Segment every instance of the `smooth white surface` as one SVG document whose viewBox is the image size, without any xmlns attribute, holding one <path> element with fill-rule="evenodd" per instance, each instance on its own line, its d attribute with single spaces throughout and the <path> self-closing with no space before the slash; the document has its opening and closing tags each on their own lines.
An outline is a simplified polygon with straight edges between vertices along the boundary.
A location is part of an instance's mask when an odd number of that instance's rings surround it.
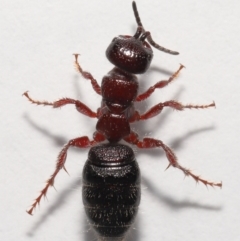
<svg viewBox="0 0 240 241">
<path fill-rule="evenodd" d="M 25 212 L 54 169 L 56 158 L 63 145 L 69 139 L 84 135 L 92 136 L 96 121 L 80 115 L 72 106 L 64 107 L 60 110 L 31 105 L 21 94 L 27 90 L 35 99 L 52 101 L 62 97 L 78 98 L 95 110 L 100 105 L 100 97 L 95 94 L 89 82 L 77 74 L 73 67 L 73 52 L 81 53 L 80 62 L 84 70 L 90 71 L 100 84 L 102 78 L 112 67 L 105 57 L 105 50 L 114 36 L 121 34 L 135 34 L 136 25 L 131 8 L 131 1 L 95 1 L 76 0 L 70 1 L 10 1 L 0 1 L 0 99 L 1 132 L 0 146 L 0 240 L 13 241 L 18 240 L 85 241 L 96 240 L 89 233 L 81 199 L 81 171 L 87 156 L 87 150 L 70 150 L 66 166 L 70 174 L 70 178 L 63 170 L 58 176 L 55 183 L 57 193 L 52 188 L 48 194 L 48 201 L 43 200 L 32 218 Z M 188 110 L 181 112 L 166 110 L 159 116 L 147 122 L 139 124 L 135 129 L 143 136 L 149 136 L 160 139 L 173 148 L 181 164 L 192 169 L 196 173 L 210 180 L 223 181 L 223 190 L 206 188 L 202 184 L 196 185 L 191 178 L 184 178 L 181 172 L 172 168 L 164 172 L 168 163 L 162 151 L 138 151 L 137 156 L 142 173 L 143 191 L 140 209 L 134 229 L 127 240 L 136 241 L 188 241 L 223 240 L 236 241 L 240 239 L 240 200 L 239 195 L 240 181 L 239 177 L 240 163 L 239 140 L 240 106 L 239 102 L 240 84 L 240 30 L 239 25 L 240 1 L 197 1 L 137 0 L 138 8 L 145 28 L 151 32 L 155 40 L 163 46 L 180 52 L 180 56 L 172 56 L 154 50 L 155 56 L 150 70 L 144 75 L 139 77 L 142 91 L 159 80 L 165 79 L 178 68 L 180 62 L 186 66 L 177 80 L 165 89 L 157 90 L 149 100 L 137 106 L 143 111 L 159 102 L 175 98 L 183 103 L 206 104 L 214 100 L 218 108 L 205 110 Z"/>
</svg>

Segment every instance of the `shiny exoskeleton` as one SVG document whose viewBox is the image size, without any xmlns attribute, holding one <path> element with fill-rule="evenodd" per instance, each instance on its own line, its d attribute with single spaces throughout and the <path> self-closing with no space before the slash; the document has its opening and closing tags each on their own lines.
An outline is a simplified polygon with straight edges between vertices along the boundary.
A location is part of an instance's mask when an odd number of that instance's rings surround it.
<svg viewBox="0 0 240 241">
<path fill-rule="evenodd" d="M 115 240 L 122 240 L 124 235 L 133 222 L 137 212 L 140 201 L 140 173 L 138 165 L 135 159 L 133 150 L 128 146 L 120 144 L 103 144 L 90 148 L 88 159 L 83 170 L 83 201 L 88 218 L 91 225 L 101 237 L 108 237 L 115 238 Z"/>
<path fill-rule="evenodd" d="M 175 155 L 171 149 L 160 140 L 149 138 L 140 139 L 136 133 L 132 131 L 130 124 L 141 120 L 145 120 L 157 116 L 166 107 L 181 111 L 187 108 L 206 108 L 215 106 L 214 102 L 207 105 L 184 105 L 174 100 L 159 103 L 151 108 L 146 113 L 140 114 L 134 107 L 135 102 L 142 101 L 149 97 L 155 90 L 166 86 L 174 80 L 184 66 L 180 65 L 179 69 L 167 80 L 160 81 L 141 94 L 138 93 L 138 80 L 135 74 L 142 74 L 146 72 L 149 67 L 153 57 L 153 52 L 151 46 L 157 49 L 176 56 L 179 53 L 164 48 L 158 45 L 152 38 L 151 33 L 145 30 L 140 19 L 135 2 L 133 2 L 133 9 L 136 21 L 138 25 L 136 33 L 132 36 L 126 35 L 121 35 L 113 39 L 106 51 L 106 55 L 109 61 L 115 66 L 108 74 L 103 77 L 101 87 L 89 72 L 83 71 L 78 61 L 78 54 L 75 54 L 75 65 L 78 72 L 86 79 L 91 81 L 92 86 L 96 93 L 102 96 L 102 100 L 100 108 L 95 112 L 80 101 L 68 98 L 64 98 L 54 102 L 32 100 L 27 91 L 24 94 L 30 102 L 39 105 L 49 105 L 55 108 L 58 108 L 68 104 L 73 104 L 79 112 L 91 118 L 97 118 L 96 130 L 91 141 L 87 136 L 75 138 L 71 140 L 64 146 L 57 159 L 56 169 L 47 181 L 45 187 L 27 212 L 31 214 L 42 198 L 47 192 L 49 187 L 53 185 L 55 178 L 60 170 L 65 168 L 65 164 L 68 148 L 71 147 L 86 148 L 91 147 L 88 158 L 83 171 L 83 201 L 88 218 L 90 223 L 99 236 L 101 240 L 123 240 L 136 215 L 140 201 L 140 172 L 133 151 L 129 146 L 117 143 L 122 140 L 139 148 L 162 148 L 165 153 L 169 163 L 168 167 L 172 166 L 182 170 L 185 175 L 194 178 L 196 182 L 201 182 L 206 185 L 222 187 L 222 182 L 214 183 L 201 178 L 179 164 Z M 108 141 L 108 143 L 102 144 L 103 141 Z"/>
</svg>

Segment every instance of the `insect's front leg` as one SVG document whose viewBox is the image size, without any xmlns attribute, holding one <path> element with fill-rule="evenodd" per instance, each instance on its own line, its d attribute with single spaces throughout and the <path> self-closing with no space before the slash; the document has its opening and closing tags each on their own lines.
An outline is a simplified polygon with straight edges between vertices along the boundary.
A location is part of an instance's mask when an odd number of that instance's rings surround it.
<svg viewBox="0 0 240 241">
<path fill-rule="evenodd" d="M 77 71 L 86 79 L 91 81 L 91 84 L 94 90 L 97 94 L 101 95 L 101 88 L 97 82 L 96 79 L 94 79 L 92 75 L 91 74 L 91 73 L 84 71 L 82 69 L 78 61 L 78 58 L 79 54 L 73 54 L 75 57 L 75 66 Z"/>
<path fill-rule="evenodd" d="M 135 101 L 142 101 L 146 99 L 152 95 L 152 94 L 155 90 L 156 89 L 163 88 L 169 84 L 176 79 L 180 72 L 184 67 L 183 65 L 180 65 L 179 69 L 171 76 L 170 76 L 168 80 L 163 80 L 158 82 L 154 85 L 152 86 L 146 91 L 138 96 L 137 97 Z"/>
</svg>

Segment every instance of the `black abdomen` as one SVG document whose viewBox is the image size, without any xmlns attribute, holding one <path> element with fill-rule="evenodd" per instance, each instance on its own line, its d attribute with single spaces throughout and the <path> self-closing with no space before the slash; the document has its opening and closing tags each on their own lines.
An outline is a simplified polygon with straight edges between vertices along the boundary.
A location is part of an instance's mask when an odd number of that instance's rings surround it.
<svg viewBox="0 0 240 241">
<path fill-rule="evenodd" d="M 128 146 L 120 144 L 105 144 L 97 146 L 91 148 L 89 152 L 89 156 L 83 171 L 83 201 L 86 213 L 91 224 L 95 231 L 101 236 L 102 240 L 109 238 L 118 238 L 114 240 L 122 240 L 131 225 L 132 224 L 137 213 L 140 200 L 140 173 L 138 165 L 135 159 L 133 150 Z"/>
</svg>

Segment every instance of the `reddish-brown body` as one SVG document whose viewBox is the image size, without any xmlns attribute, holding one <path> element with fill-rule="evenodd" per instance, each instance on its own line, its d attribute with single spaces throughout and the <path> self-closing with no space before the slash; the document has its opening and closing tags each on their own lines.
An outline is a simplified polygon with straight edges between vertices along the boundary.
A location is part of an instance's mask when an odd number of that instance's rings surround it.
<svg viewBox="0 0 240 241">
<path fill-rule="evenodd" d="M 101 88 L 102 97 L 102 103 L 101 107 L 98 112 L 99 114 L 99 119 L 97 123 L 96 129 L 101 133 L 111 142 L 117 142 L 130 134 L 130 127 L 129 120 L 132 116 L 134 112 L 134 102 L 137 96 L 138 90 L 138 85 L 137 78 L 134 74 L 127 73 L 116 67 L 115 67 L 107 75 L 103 77 Z"/>
<path fill-rule="evenodd" d="M 87 136 L 75 138 L 71 140 L 64 146 L 57 159 L 56 169 L 47 181 L 47 183 L 45 187 L 27 212 L 31 214 L 43 196 L 45 196 L 49 187 L 53 185 L 55 178 L 60 170 L 65 168 L 65 164 L 68 148 L 72 146 L 80 148 L 85 148 L 92 147 L 89 152 L 100 156 L 94 161 L 95 164 L 99 162 L 99 165 L 105 167 L 108 162 L 110 157 L 106 156 L 104 161 L 99 161 L 103 152 L 108 151 L 109 155 L 118 156 L 118 151 L 110 151 L 113 150 L 121 150 L 123 158 L 117 165 L 121 165 L 133 160 L 134 156 L 129 160 L 127 155 L 124 154 L 129 147 L 123 146 L 116 146 L 118 141 L 123 140 L 140 148 L 162 148 L 165 153 L 169 163 L 168 167 L 172 166 L 181 170 L 185 175 L 190 176 L 197 182 L 201 182 L 206 185 L 222 187 L 222 182 L 216 183 L 208 181 L 194 174 L 188 169 L 181 166 L 172 150 L 160 140 L 149 138 L 140 139 L 137 134 L 131 130 L 131 123 L 142 120 L 146 120 L 160 114 L 163 109 L 167 107 L 180 111 L 189 108 L 202 109 L 216 106 L 214 102 L 207 105 L 184 105 L 174 100 L 159 103 L 149 109 L 146 113 L 140 114 L 134 107 L 135 102 L 142 101 L 151 96 L 155 89 L 159 89 L 165 87 L 175 79 L 184 66 L 180 65 L 179 69 L 167 80 L 160 81 L 141 94 L 138 93 L 138 80 L 135 74 L 141 74 L 146 72 L 149 67 L 153 57 L 152 46 L 159 50 L 175 55 L 179 53 L 163 48 L 153 41 L 150 32 L 144 30 L 138 14 L 135 2 L 133 2 L 133 8 L 138 27 L 134 36 L 125 35 L 121 35 L 113 39 L 106 51 L 106 56 L 111 63 L 115 66 L 108 74 L 103 77 L 101 87 L 89 72 L 84 72 L 78 62 L 78 54 L 75 54 L 75 65 L 78 72 L 86 79 L 91 81 L 92 86 L 96 93 L 102 96 L 102 100 L 100 108 L 95 112 L 80 101 L 68 98 L 64 98 L 54 102 L 40 101 L 33 100 L 26 91 L 24 94 L 32 103 L 39 105 L 49 105 L 58 108 L 68 104 L 73 104 L 80 113 L 92 118 L 97 118 L 96 130 L 91 141 Z M 137 195 L 136 200 L 132 207 L 127 209 L 123 203 L 123 210 L 118 208 L 113 212 L 117 211 L 123 214 L 126 210 L 131 213 L 132 208 L 137 209 L 141 197 Z M 106 140 L 110 143 L 106 146 L 99 144 L 101 151 L 93 152 L 93 147 Z M 135 193 L 140 192 L 137 186 L 139 185 L 139 174 L 136 174 L 136 188 Z M 103 171 L 107 171 L 106 176 L 110 175 L 112 170 L 110 167 Z M 112 180 L 116 180 L 118 174 L 115 173 Z M 103 231 L 104 235 L 109 235 L 112 231 L 108 234 Z M 112 164 L 116 161 L 111 159 Z M 115 221 L 119 224 L 119 219 Z M 102 226 L 97 223 L 96 226 Z M 93 216 L 97 216 L 94 212 Z M 133 220 L 134 216 L 129 222 Z"/>
</svg>

